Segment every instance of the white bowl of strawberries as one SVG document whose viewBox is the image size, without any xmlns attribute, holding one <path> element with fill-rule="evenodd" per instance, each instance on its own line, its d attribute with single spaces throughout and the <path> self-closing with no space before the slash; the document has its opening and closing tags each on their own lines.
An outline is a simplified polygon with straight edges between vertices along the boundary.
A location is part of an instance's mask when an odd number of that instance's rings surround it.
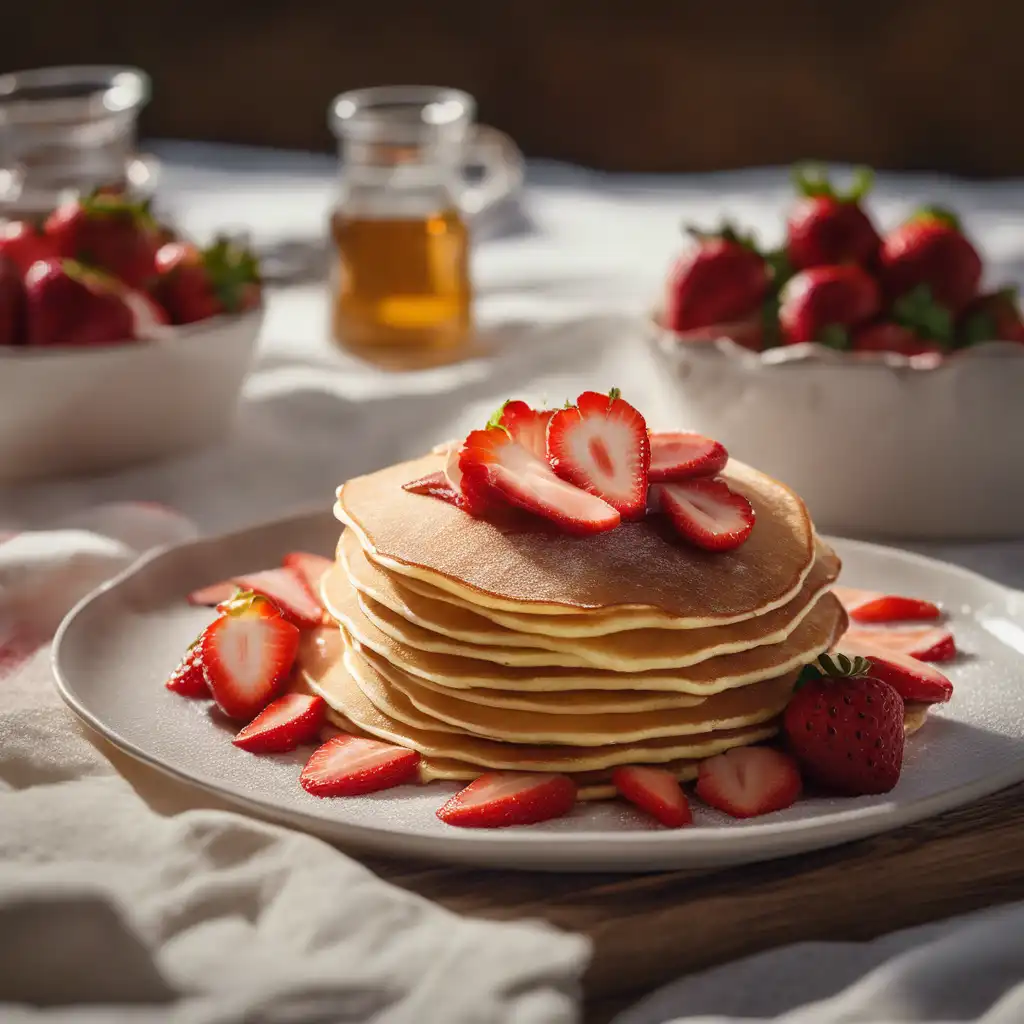
<svg viewBox="0 0 1024 1024">
<path fill-rule="evenodd" d="M 0 226 L 0 482 L 109 470 L 194 449 L 217 440 L 229 429 L 257 341 L 263 313 L 257 262 L 244 247 L 222 237 L 205 249 L 176 238 L 141 205 L 121 195 L 105 193 L 75 200 L 57 209 L 40 228 L 21 221 Z"/>
<path fill-rule="evenodd" d="M 777 252 L 764 252 L 734 231 L 703 236 L 673 264 L 651 335 L 656 352 L 673 374 L 693 428 L 721 439 L 736 456 L 780 478 L 803 496 L 819 526 L 830 532 L 884 537 L 981 539 L 1024 536 L 1024 402 L 1024 322 L 1011 289 L 982 289 L 983 261 L 952 213 L 928 206 L 886 233 L 879 233 L 864 206 L 868 174 L 847 194 L 836 193 L 822 175 L 805 171 L 796 176 L 800 192 L 786 220 L 786 242 Z"/>
</svg>

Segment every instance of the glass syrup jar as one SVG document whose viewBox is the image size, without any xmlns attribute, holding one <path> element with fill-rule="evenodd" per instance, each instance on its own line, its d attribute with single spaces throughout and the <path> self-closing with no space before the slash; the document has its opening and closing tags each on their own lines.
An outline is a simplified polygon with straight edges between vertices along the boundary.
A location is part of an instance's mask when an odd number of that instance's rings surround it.
<svg viewBox="0 0 1024 1024">
<path fill-rule="evenodd" d="M 469 261 L 471 219 L 515 191 L 523 180 L 523 158 L 509 138 L 491 127 L 473 125 L 475 103 L 469 94 L 453 89 L 418 86 L 388 86 L 348 92 L 337 97 L 330 107 L 330 125 L 340 144 L 341 184 L 332 216 L 332 335 L 338 344 L 359 354 L 454 354 L 466 344 L 472 327 L 472 290 Z M 476 165 L 483 174 L 473 185 L 467 179 L 467 168 Z"/>
</svg>

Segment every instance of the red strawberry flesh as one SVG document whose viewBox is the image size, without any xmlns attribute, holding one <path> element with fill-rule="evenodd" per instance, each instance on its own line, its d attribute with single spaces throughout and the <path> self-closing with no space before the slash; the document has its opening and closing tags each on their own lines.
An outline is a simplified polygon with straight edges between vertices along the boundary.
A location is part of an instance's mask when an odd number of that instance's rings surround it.
<svg viewBox="0 0 1024 1024">
<path fill-rule="evenodd" d="M 735 549 L 747 540 L 755 524 L 755 511 L 744 496 L 731 490 L 724 482 L 716 478 L 698 478 L 683 482 L 655 484 L 651 489 L 651 498 L 669 517 L 678 533 L 688 541 L 705 550 L 720 551 Z"/>
<path fill-rule="evenodd" d="M 871 675 L 892 687 L 906 701 L 914 701 L 926 703 L 944 703 L 949 701 L 953 693 L 953 684 L 947 676 L 932 665 L 894 649 L 879 644 L 864 641 L 847 633 L 837 644 L 837 650 L 850 657 L 860 656 L 867 659 L 871 666 Z"/>
<path fill-rule="evenodd" d="M 190 647 L 185 656 L 165 683 L 167 689 L 181 696 L 192 698 L 210 697 L 210 693 L 206 683 L 201 659 L 199 642 Z"/>
<path fill-rule="evenodd" d="M 249 721 L 265 707 L 280 691 L 294 664 L 299 644 L 299 629 L 277 615 L 267 616 L 263 599 L 255 599 L 248 608 L 227 612 L 207 628 L 199 645 L 205 679 L 211 693 L 221 710 L 229 717 Z"/>
<path fill-rule="evenodd" d="M 535 410 L 523 401 L 507 401 L 495 418 L 497 425 L 505 429 L 515 441 L 530 451 L 540 459 L 546 460 L 548 456 L 547 447 L 547 431 L 550 420 L 554 414 L 554 410 Z"/>
<path fill-rule="evenodd" d="M 695 793 L 705 804 L 737 818 L 748 818 L 781 810 L 793 804 L 799 796 L 802 788 L 800 772 L 794 760 L 786 754 L 772 748 L 753 746 L 734 748 L 700 763 Z"/>
<path fill-rule="evenodd" d="M 362 795 L 414 781 L 418 775 L 420 757 L 418 752 L 376 740 L 342 733 L 326 741 L 313 753 L 300 775 L 300 785 L 312 795 L 322 797 Z"/>
<path fill-rule="evenodd" d="M 935 603 L 926 600 L 840 586 L 835 586 L 832 591 L 844 606 L 853 621 L 864 623 L 886 623 L 904 621 L 917 621 L 938 619 L 941 615 L 941 610 Z"/>
<path fill-rule="evenodd" d="M 650 442 L 645 420 L 638 411 L 613 391 L 610 396 L 588 391 L 580 395 L 575 407 L 559 410 L 551 419 L 547 434 L 548 456 L 552 467 L 557 474 L 577 487 L 602 499 L 618 511 L 624 519 L 641 519 L 645 511 L 650 460 Z"/>
<path fill-rule="evenodd" d="M 299 693 L 289 693 L 273 701 L 248 725 L 237 734 L 233 741 L 234 745 L 253 753 L 268 753 L 289 751 L 316 738 L 324 722 L 326 706 L 322 697 Z"/>
<path fill-rule="evenodd" d="M 550 519 L 566 532 L 581 534 L 600 532 L 618 526 L 621 518 L 618 512 L 603 500 L 562 480 L 548 464 L 517 443 L 502 429 L 494 427 L 471 432 L 460 450 L 459 465 L 462 476 L 462 493 L 482 496 L 485 501 L 505 502 Z"/>
<path fill-rule="evenodd" d="M 612 773 L 612 781 L 619 794 L 645 811 L 666 827 L 679 827 L 692 823 L 692 817 L 688 801 L 676 777 L 665 769 L 643 766 L 627 766 L 618 768 Z"/>
<path fill-rule="evenodd" d="M 562 816 L 570 811 L 576 799 L 576 786 L 567 776 L 555 774 L 536 774 L 512 772 L 496 772 L 483 775 L 448 800 L 437 812 L 437 816 L 448 824 L 463 827 L 483 827 L 488 828 L 527 825 Z"/>
<path fill-rule="evenodd" d="M 237 576 L 232 581 L 243 589 L 252 591 L 267 598 L 280 608 L 283 613 L 297 625 L 304 627 L 312 627 L 322 624 L 323 609 L 318 599 L 312 595 L 305 581 L 294 569 L 285 567 Z"/>
<path fill-rule="evenodd" d="M 728 452 L 719 442 L 696 433 L 686 432 L 651 432 L 650 437 L 651 458 L 648 478 L 651 483 L 677 481 L 693 477 L 714 476 L 724 469 L 728 461 Z"/>
</svg>

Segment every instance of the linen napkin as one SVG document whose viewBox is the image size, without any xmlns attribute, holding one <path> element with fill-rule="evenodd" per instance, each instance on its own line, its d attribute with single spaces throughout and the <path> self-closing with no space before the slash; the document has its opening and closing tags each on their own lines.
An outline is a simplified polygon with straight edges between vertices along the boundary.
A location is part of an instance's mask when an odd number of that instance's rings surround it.
<svg viewBox="0 0 1024 1024">
<path fill-rule="evenodd" d="M 794 944 L 690 976 L 661 990 L 615 1019 L 614 1024 L 954 1024 L 1020 1024 L 1024 1019 L 1024 903 L 1017 903 L 888 934 L 870 942 L 818 942 Z"/>
<path fill-rule="evenodd" d="M 41 531 L 0 534 L 0 1019 L 162 1024 L 339 1024 L 346 1021 L 561 1024 L 577 1021 L 577 983 L 590 954 L 586 941 L 540 924 L 498 924 L 463 918 L 382 881 L 327 844 L 306 835 L 249 819 L 132 761 L 81 727 L 54 691 L 47 641 L 70 605 L 150 546 L 187 539 L 194 531 L 188 520 L 160 506 L 121 503 L 91 510 Z"/>
</svg>

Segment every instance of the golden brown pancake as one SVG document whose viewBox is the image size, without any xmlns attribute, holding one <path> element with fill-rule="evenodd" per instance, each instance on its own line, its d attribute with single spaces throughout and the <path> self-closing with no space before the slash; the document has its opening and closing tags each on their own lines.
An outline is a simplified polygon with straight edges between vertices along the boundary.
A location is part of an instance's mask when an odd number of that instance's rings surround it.
<svg viewBox="0 0 1024 1024">
<path fill-rule="evenodd" d="M 672 630 L 649 628 L 623 631 L 582 638 L 570 638 L 518 633 L 470 611 L 408 591 L 393 575 L 373 565 L 362 551 L 352 531 L 346 531 L 341 544 L 341 567 L 351 583 L 371 604 L 368 612 L 380 628 L 397 639 L 428 650 L 462 654 L 461 644 L 532 649 L 525 658 L 501 658 L 506 664 L 592 664 L 600 668 L 627 670 L 637 668 L 682 667 L 712 656 L 739 651 L 764 644 L 780 642 L 793 632 L 838 575 L 839 561 L 825 545 L 797 595 L 790 602 L 764 615 L 734 623 L 702 629 Z M 426 647 L 407 632 L 407 623 L 445 638 Z M 556 661 L 534 653 L 538 649 L 569 655 L 570 661 Z M 337 566 L 323 583 L 328 593 L 337 583 Z M 384 621 L 372 611 L 379 606 L 384 612 Z M 490 660 L 485 652 L 475 655 Z"/>
<path fill-rule="evenodd" d="M 380 656 L 349 648 L 345 653 L 345 664 L 362 690 L 379 709 L 404 720 L 390 704 L 394 694 L 402 694 L 419 713 L 408 724 L 445 731 L 450 727 L 469 734 L 515 743 L 592 746 L 640 741 L 660 736 L 682 736 L 761 723 L 781 714 L 792 694 L 798 672 L 714 695 L 695 707 L 680 707 L 660 711 L 604 714 L 583 711 L 573 715 L 547 715 L 489 707 L 462 700 L 458 691 L 441 692 L 423 687 L 406 675 L 401 685 Z"/>
<path fill-rule="evenodd" d="M 383 712 L 369 700 L 340 660 L 331 660 L 324 656 L 324 647 L 307 634 L 300 649 L 299 664 L 303 680 L 312 691 L 323 696 L 328 705 L 363 732 L 416 751 L 430 758 L 453 759 L 485 769 L 570 772 L 597 770 L 623 764 L 660 764 L 681 759 L 695 759 L 707 757 L 735 746 L 745 745 L 769 738 L 777 731 L 773 725 L 757 725 L 682 737 L 663 737 L 643 741 L 594 747 L 562 745 L 544 746 L 506 743 L 483 738 L 417 727 Z M 387 697 L 390 706 L 409 719 L 419 714 L 411 703 L 397 692 L 388 692 L 385 683 L 380 681 L 381 694 Z"/>
<path fill-rule="evenodd" d="M 724 475 L 731 487 L 748 497 L 758 518 L 749 539 L 734 551 L 711 553 L 683 544 L 661 517 L 652 517 L 600 534 L 580 538 L 556 531 L 539 521 L 537 529 L 514 531 L 473 517 L 443 501 L 402 490 L 402 485 L 444 468 L 444 458 L 430 455 L 349 481 L 339 489 L 336 516 L 355 530 L 362 546 L 379 565 L 446 590 L 473 603 L 510 611 L 563 614 L 571 610 L 647 609 L 696 627 L 736 622 L 783 605 L 798 592 L 814 561 L 814 534 L 806 509 L 798 497 L 779 483 L 736 461 L 730 462 Z"/>
<path fill-rule="evenodd" d="M 325 580 L 321 591 L 330 615 L 345 626 L 355 639 L 403 671 L 450 688 L 485 688 L 503 690 L 540 691 L 574 689 L 608 689 L 671 690 L 703 696 L 777 676 L 809 663 L 833 644 L 847 627 L 846 613 L 832 594 L 825 594 L 806 618 L 785 641 L 705 660 L 685 668 L 624 672 L 611 672 L 593 668 L 509 666 L 477 658 L 423 650 L 391 637 L 366 615 L 354 589 L 336 566 L 330 587 Z"/>
</svg>

